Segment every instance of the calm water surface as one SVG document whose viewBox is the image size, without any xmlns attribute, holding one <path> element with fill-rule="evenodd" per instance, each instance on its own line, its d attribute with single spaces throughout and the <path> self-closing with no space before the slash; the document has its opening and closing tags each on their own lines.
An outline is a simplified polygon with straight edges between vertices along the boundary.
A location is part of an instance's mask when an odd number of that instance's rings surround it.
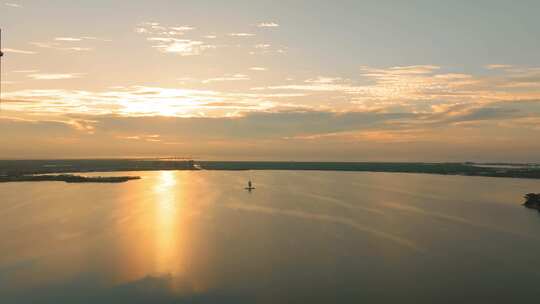
<svg viewBox="0 0 540 304">
<path fill-rule="evenodd" d="M 0 303 L 353 303 L 503 303 L 534 302 L 540 298 L 540 213 L 518 206 L 524 193 L 540 191 L 540 181 L 528 180 L 406 174 L 327 172 L 272 172 L 164 171 L 125 174 L 141 175 L 143 179 L 122 184 L 68 184 L 57 182 L 0 184 Z M 252 194 L 242 190 L 250 177 L 257 188 Z"/>
</svg>

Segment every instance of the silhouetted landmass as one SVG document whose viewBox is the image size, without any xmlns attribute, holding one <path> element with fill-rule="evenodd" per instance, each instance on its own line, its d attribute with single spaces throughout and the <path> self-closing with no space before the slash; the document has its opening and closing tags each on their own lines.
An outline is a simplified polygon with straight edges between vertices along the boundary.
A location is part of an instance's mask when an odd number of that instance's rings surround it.
<svg viewBox="0 0 540 304">
<path fill-rule="evenodd" d="M 528 208 L 535 209 L 539 211 L 540 211 L 540 193 L 534 194 L 536 193 L 529 193 L 524 196 L 525 200 L 524 206 Z"/>
<path fill-rule="evenodd" d="M 432 174 L 455 175 L 498 177 L 525 178 L 531 178 L 540 179 L 540 167 L 532 165 L 522 165 L 514 167 L 502 168 L 498 167 L 480 166 L 476 164 L 454 163 L 382 163 L 360 162 L 198 162 L 201 168 L 209 170 L 307 170 L 330 171 L 382 172 L 407 173 L 423 173 Z"/>
<path fill-rule="evenodd" d="M 0 175 L 9 175 L 71 173 L 94 172 L 117 172 L 140 171 L 177 170 L 198 170 L 193 161 L 189 161 L 144 159 L 88 159 L 76 160 L 72 159 L 70 160 L 0 160 Z"/>
<path fill-rule="evenodd" d="M 0 160 L 0 175 L 54 174 L 80 172 L 103 172 L 173 170 L 304 170 L 331 171 L 379 172 L 414 173 L 495 177 L 540 179 L 540 166 L 532 164 L 503 164 L 509 166 L 498 166 L 501 164 L 482 164 L 469 162 L 465 163 L 414 163 L 360 162 L 268 162 L 234 161 L 196 161 L 152 159 L 108 159 L 93 160 L 88 159 L 84 160 Z"/>
<path fill-rule="evenodd" d="M 68 183 L 121 183 L 126 182 L 130 180 L 141 179 L 137 176 L 122 176 L 104 177 L 100 176 L 96 177 L 81 176 L 68 174 L 62 174 L 60 175 L 18 175 L 0 176 L 0 183 L 5 182 L 27 182 L 50 181 L 62 181 Z"/>
</svg>

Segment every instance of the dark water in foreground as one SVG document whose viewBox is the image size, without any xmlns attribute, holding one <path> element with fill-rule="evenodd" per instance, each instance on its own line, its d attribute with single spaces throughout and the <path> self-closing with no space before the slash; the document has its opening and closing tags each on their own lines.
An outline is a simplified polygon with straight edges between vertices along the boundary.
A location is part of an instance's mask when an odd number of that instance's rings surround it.
<svg viewBox="0 0 540 304">
<path fill-rule="evenodd" d="M 523 193 L 540 191 L 540 180 L 528 180 L 407 174 L 279 171 L 272 172 L 164 171 L 156 172 L 100 174 L 105 175 L 141 175 L 144 179 L 123 184 L 68 184 L 57 182 L 0 184 L 0 303 L 360 303 L 503 303 L 536 302 L 540 297 L 540 213 L 519 206 Z M 258 189 L 250 194 L 242 190 L 250 176 Z"/>
</svg>

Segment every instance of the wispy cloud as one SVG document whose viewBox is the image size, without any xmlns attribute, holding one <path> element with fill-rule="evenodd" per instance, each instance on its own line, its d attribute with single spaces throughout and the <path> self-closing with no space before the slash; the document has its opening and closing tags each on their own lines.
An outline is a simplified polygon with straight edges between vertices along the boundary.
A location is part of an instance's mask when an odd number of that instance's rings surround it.
<svg viewBox="0 0 540 304">
<path fill-rule="evenodd" d="M 183 56 L 192 56 L 201 54 L 204 50 L 216 48 L 215 46 L 206 44 L 204 42 L 200 41 L 185 39 L 170 38 L 156 37 L 151 37 L 146 40 L 156 43 L 151 47 L 158 49 L 160 52 L 167 53 L 177 54 Z"/>
<path fill-rule="evenodd" d="M 136 32 L 147 36 L 146 40 L 153 43 L 152 47 L 163 53 L 175 54 L 182 56 L 192 56 L 199 55 L 207 50 L 216 48 L 216 45 L 211 45 L 199 40 L 184 38 L 178 38 L 178 36 L 184 36 L 186 32 L 195 30 L 195 27 L 185 25 L 179 26 L 165 26 L 155 22 L 146 22 L 139 25 L 135 30 Z"/>
<path fill-rule="evenodd" d="M 503 101 L 540 99 L 540 69 L 534 68 L 516 68 L 506 69 L 494 75 L 479 75 L 444 72 L 441 67 L 430 65 L 380 68 L 361 66 L 359 77 L 355 79 L 343 79 L 339 77 L 329 77 L 321 76 L 294 83 L 289 82 L 282 84 L 250 88 L 255 92 L 278 92 L 283 93 L 302 92 L 310 96 L 310 100 L 326 100 L 340 103 L 337 107 L 343 110 L 351 109 L 418 112 L 427 113 L 443 107 L 463 104 L 480 105 Z"/>
<path fill-rule="evenodd" d="M 66 41 L 73 42 L 80 41 L 84 40 L 82 38 L 66 37 L 57 37 L 53 40 L 60 41 Z"/>
<path fill-rule="evenodd" d="M 89 47 L 73 46 L 64 46 L 64 45 L 60 43 L 50 42 L 30 42 L 30 44 L 40 48 L 52 49 L 56 50 L 69 51 L 80 52 L 91 51 L 94 49 Z"/>
<path fill-rule="evenodd" d="M 271 44 L 267 43 L 258 43 L 253 46 L 253 50 L 249 52 L 250 55 L 263 54 L 284 54 L 286 51 L 284 47 L 273 47 Z"/>
<path fill-rule="evenodd" d="M 38 74 L 32 74 L 28 75 L 28 77 L 36 80 L 61 80 L 79 78 L 83 76 L 85 74 L 77 73 L 63 73 L 49 74 L 42 73 Z"/>
<path fill-rule="evenodd" d="M 249 76 L 242 74 L 228 74 L 221 77 L 217 77 L 208 79 L 201 81 L 204 83 L 220 82 L 229 81 L 235 81 L 250 80 Z"/>
<path fill-rule="evenodd" d="M 340 92 L 349 93 L 353 91 L 354 87 L 349 83 L 345 83 L 341 82 L 341 78 L 324 77 L 320 76 L 318 78 L 305 80 L 304 83 L 296 84 L 277 85 L 273 86 L 263 87 L 255 87 L 250 90 L 257 91 L 262 91 L 267 89 L 272 90 L 291 90 L 321 92 Z"/>
<path fill-rule="evenodd" d="M 343 80 L 342 78 L 338 77 L 326 77 L 320 76 L 314 79 L 309 79 L 305 81 L 306 83 L 319 84 L 331 84 L 339 82 Z"/>
<path fill-rule="evenodd" d="M 13 3 L 5 3 L 5 5 L 13 8 L 22 8 L 23 6 L 21 4 Z"/>
<path fill-rule="evenodd" d="M 178 116 L 182 117 L 201 116 L 207 117 L 218 116 L 234 116 L 245 111 L 262 111 L 281 106 L 279 104 L 268 100 L 270 98 L 274 99 L 287 98 L 290 94 L 260 94 L 228 93 L 219 91 L 169 88 L 135 86 L 133 87 L 120 87 L 101 92 L 74 90 L 26 90 L 7 92 L 4 98 L 18 102 L 11 103 L 8 109 L 22 113 L 63 114 L 111 115 L 132 116 Z M 41 79 L 56 78 L 52 76 L 40 76 Z M 231 76 L 232 80 L 242 77 L 238 76 Z M 213 81 L 227 81 L 223 79 L 216 79 Z"/>
<path fill-rule="evenodd" d="M 145 134 L 141 135 L 121 135 L 117 136 L 118 139 L 129 140 L 137 141 L 156 142 L 161 142 L 160 135 L 158 134 Z"/>
<path fill-rule="evenodd" d="M 171 27 L 169 28 L 176 31 L 183 32 L 190 31 L 195 29 L 195 27 L 189 26 L 178 26 L 176 27 Z"/>
<path fill-rule="evenodd" d="M 492 70 L 501 69 L 508 69 L 513 67 L 513 65 L 503 64 L 490 64 L 485 66 L 487 67 L 485 68 L 490 69 L 494 69 Z"/>
<path fill-rule="evenodd" d="M 192 26 L 187 25 L 167 26 L 162 25 L 157 22 L 143 22 L 136 27 L 135 30 L 136 33 L 169 37 L 180 36 L 184 35 L 186 32 L 195 30 L 196 28 Z"/>
<path fill-rule="evenodd" d="M 103 116 L 140 122 L 164 116 L 176 119 L 174 123 L 162 122 L 178 128 L 178 117 L 187 118 L 181 122 L 191 128 L 200 127 L 199 134 L 208 140 L 217 134 L 241 134 L 237 138 L 263 138 L 295 144 L 335 143 L 347 146 L 359 143 L 384 144 L 434 143 L 443 144 L 450 142 L 467 144 L 475 140 L 481 140 L 490 129 L 502 128 L 526 134 L 540 130 L 540 92 L 535 84 L 540 78 L 540 68 L 515 67 L 492 73 L 471 74 L 447 72 L 445 68 L 431 65 L 391 67 L 361 67 L 356 78 L 346 78 L 333 75 L 312 76 L 300 81 L 241 90 L 242 84 L 226 83 L 227 90 L 171 88 L 135 86 L 125 87 L 118 86 L 102 91 L 72 90 L 23 90 L 7 92 L 5 110 L 34 116 L 59 115 L 83 115 L 85 119 L 98 120 Z M 186 138 L 176 139 L 172 130 L 151 129 L 155 126 L 140 126 L 141 132 L 134 133 L 128 129 L 114 136 L 140 136 L 139 142 L 181 142 Z M 180 78 L 192 87 L 202 83 L 207 85 L 228 82 L 248 81 L 250 77 L 244 74 L 226 74 L 200 81 L 194 78 Z M 249 132 L 236 129 L 240 118 L 243 126 L 254 125 L 258 131 Z M 146 138 L 140 134 L 160 135 L 159 139 Z M 40 79 L 70 79 L 61 77 L 41 76 Z M 208 124 L 215 124 L 216 131 L 208 131 Z M 96 124 L 96 133 L 105 131 Z M 155 43 L 170 42 L 159 38 Z M 171 132 L 169 137 L 163 132 Z"/>
<path fill-rule="evenodd" d="M 73 37 L 63 36 L 61 37 L 56 37 L 50 42 L 30 42 L 31 45 L 41 48 L 58 50 L 62 51 L 81 52 L 85 52 L 94 50 L 94 47 L 75 45 L 82 42 L 96 41 L 107 42 L 113 41 L 112 40 L 89 36 Z"/>
<path fill-rule="evenodd" d="M 18 73 L 24 73 L 22 74 L 31 73 L 36 73 L 40 71 L 38 70 L 15 70 L 11 72 Z"/>
<path fill-rule="evenodd" d="M 280 26 L 280 25 L 274 22 L 262 22 L 258 24 L 257 23 L 257 27 L 262 28 L 275 28 Z"/>
<path fill-rule="evenodd" d="M 267 71 L 267 68 L 263 67 L 252 67 L 248 70 L 255 71 Z"/>
<path fill-rule="evenodd" d="M 271 45 L 269 44 L 259 44 L 255 45 L 255 48 L 258 49 L 267 49 L 271 47 Z"/>
<path fill-rule="evenodd" d="M 86 40 L 94 40 L 106 42 L 112 42 L 112 40 L 110 39 L 102 38 L 91 36 L 82 36 L 81 39 Z"/>
<path fill-rule="evenodd" d="M 111 42 L 113 40 L 107 39 L 91 36 L 82 36 L 80 37 L 58 37 L 54 38 L 55 41 L 64 42 L 78 42 L 86 40 L 95 41 L 107 42 Z"/>
<path fill-rule="evenodd" d="M 463 149 L 475 155 L 490 155 L 495 150 L 502 157 L 517 149 L 534 157 L 540 145 L 537 141 L 531 141 L 540 129 L 540 101 L 494 103 L 473 109 L 463 106 L 461 110 L 451 109 L 453 113 L 416 113 L 373 111 L 354 111 L 299 109 L 258 106 L 237 96 L 226 96 L 219 92 L 187 91 L 159 88 L 132 87 L 117 91 L 103 92 L 42 90 L 25 92 L 27 101 L 12 100 L 2 107 L 11 112 L 17 107 L 30 115 L 0 119 L 0 127 L 7 135 L 16 133 L 20 144 L 30 142 L 34 148 L 45 152 L 45 147 L 75 141 L 79 150 L 88 151 L 86 157 L 97 153 L 130 153 L 134 147 L 166 155 L 171 154 L 169 144 L 183 145 L 190 153 L 221 156 L 237 151 L 249 151 L 250 156 L 291 158 L 301 156 L 320 160 L 335 157 L 338 149 L 340 159 L 358 160 L 358 151 L 362 151 L 362 160 L 402 160 L 404 155 L 411 160 L 418 150 L 426 151 L 419 156 L 419 161 L 448 159 L 449 155 L 456 161 L 463 161 Z M 38 119 L 45 116 L 32 114 L 47 111 L 55 118 Z M 200 111 L 216 111 L 221 115 L 202 115 Z M 0 138 L 5 143 L 15 140 L 9 136 Z M 96 140 L 104 145 L 95 149 Z M 223 100 L 207 102 L 212 98 Z M 91 139 L 83 134 L 92 134 Z"/>
<path fill-rule="evenodd" d="M 32 55 L 37 53 L 33 51 L 32 51 L 16 49 L 8 48 L 6 48 L 2 50 L 4 51 L 2 52 L 7 53 L 19 54 Z"/>
<path fill-rule="evenodd" d="M 229 33 L 228 35 L 232 37 L 252 37 L 256 35 L 252 33 L 237 32 L 239 33 Z"/>
</svg>

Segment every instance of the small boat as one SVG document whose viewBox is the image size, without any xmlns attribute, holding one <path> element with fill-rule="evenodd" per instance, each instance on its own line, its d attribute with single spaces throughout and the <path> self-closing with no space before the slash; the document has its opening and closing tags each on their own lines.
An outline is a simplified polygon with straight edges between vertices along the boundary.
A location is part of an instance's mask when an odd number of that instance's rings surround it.
<svg viewBox="0 0 540 304">
<path fill-rule="evenodd" d="M 251 191 L 255 189 L 255 186 L 254 188 L 250 179 L 248 182 L 247 188 L 246 186 L 245 190 L 252 192 Z"/>
</svg>

